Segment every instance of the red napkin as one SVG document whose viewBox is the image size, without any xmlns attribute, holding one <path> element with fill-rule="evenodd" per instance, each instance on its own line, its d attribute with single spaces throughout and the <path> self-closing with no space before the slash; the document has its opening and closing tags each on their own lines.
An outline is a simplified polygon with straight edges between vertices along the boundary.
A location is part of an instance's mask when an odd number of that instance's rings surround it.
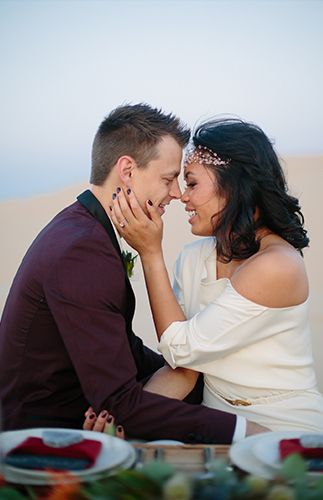
<svg viewBox="0 0 323 500">
<path fill-rule="evenodd" d="M 319 471 L 323 470 L 323 447 L 306 447 L 302 446 L 299 439 L 284 439 L 279 442 L 279 447 L 281 460 L 292 454 L 300 454 L 304 458 L 309 470 L 315 470 Z"/>
<path fill-rule="evenodd" d="M 29 437 L 19 445 L 8 453 L 5 459 L 6 464 L 24 468 L 41 469 L 73 470 L 88 469 L 93 465 L 101 450 L 102 444 L 100 441 L 85 439 L 77 443 L 62 447 L 57 447 L 47 446 L 41 438 L 33 437 Z"/>
</svg>

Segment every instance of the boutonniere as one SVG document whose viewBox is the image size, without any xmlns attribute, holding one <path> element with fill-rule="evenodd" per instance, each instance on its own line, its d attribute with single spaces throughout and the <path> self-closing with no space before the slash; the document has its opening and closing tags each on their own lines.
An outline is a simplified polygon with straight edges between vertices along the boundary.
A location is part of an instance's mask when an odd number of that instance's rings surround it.
<svg viewBox="0 0 323 500">
<path fill-rule="evenodd" d="M 133 275 L 133 270 L 135 263 L 136 260 L 138 256 L 138 254 L 133 257 L 131 252 L 125 251 L 123 249 L 122 254 L 123 260 L 126 268 L 127 274 L 129 278 Z"/>
</svg>

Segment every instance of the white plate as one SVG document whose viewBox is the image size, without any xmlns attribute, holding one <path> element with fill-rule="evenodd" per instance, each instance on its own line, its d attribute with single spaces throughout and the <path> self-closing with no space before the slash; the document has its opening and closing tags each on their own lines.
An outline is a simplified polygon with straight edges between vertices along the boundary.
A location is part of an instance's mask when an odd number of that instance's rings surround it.
<svg viewBox="0 0 323 500">
<path fill-rule="evenodd" d="M 229 456 L 231 461 L 237 466 L 241 469 L 249 473 L 268 479 L 273 479 L 276 474 L 276 470 L 270 466 L 265 464 L 258 459 L 255 455 L 253 451 L 254 445 L 261 437 L 268 436 L 269 433 L 265 433 L 253 435 L 241 440 L 231 446 L 229 450 Z"/>
<path fill-rule="evenodd" d="M 166 440 L 160 440 L 150 441 L 145 444 L 150 445 L 169 445 L 176 446 L 185 445 L 185 443 L 178 441 L 174 440 L 170 440 L 164 439 Z"/>
<path fill-rule="evenodd" d="M 127 468 L 131 466 L 135 458 L 135 453 L 131 445 L 127 442 L 118 438 L 102 433 L 89 431 L 77 430 L 82 434 L 85 439 L 90 439 L 100 441 L 102 445 L 101 451 L 94 464 L 91 468 L 80 471 L 70 471 L 70 474 L 76 476 L 82 481 L 89 481 L 97 478 L 105 472 L 116 467 Z M 27 484 L 48 484 L 53 481 L 46 472 L 37 470 L 19 468 L 7 465 L 3 465 L 3 473 L 8 481 Z M 31 436 L 41 438 L 44 428 L 32 429 L 3 432 L 0 436 L 0 447 L 3 455 L 5 455 L 12 449 Z M 61 432 L 71 432 L 71 429 L 49 429 Z"/>
<path fill-rule="evenodd" d="M 280 469 L 282 464 L 280 456 L 279 446 L 279 442 L 283 439 L 292 439 L 299 438 L 304 435 L 310 435 L 310 432 L 302 431 L 283 431 L 281 432 L 277 432 L 267 433 L 263 438 L 258 440 L 254 445 L 253 450 L 254 454 L 260 461 L 276 470 L 276 474 Z M 307 474 L 311 477 L 316 477 L 322 475 L 322 472 L 310 472 Z M 318 435 L 317 431 L 312 433 L 312 434 Z"/>
</svg>

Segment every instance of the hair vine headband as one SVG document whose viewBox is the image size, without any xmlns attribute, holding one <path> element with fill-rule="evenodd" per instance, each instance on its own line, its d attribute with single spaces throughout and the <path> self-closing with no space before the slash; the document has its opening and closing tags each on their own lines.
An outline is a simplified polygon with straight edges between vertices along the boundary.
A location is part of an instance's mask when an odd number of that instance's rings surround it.
<svg viewBox="0 0 323 500">
<path fill-rule="evenodd" d="M 195 148 L 191 148 L 188 152 L 185 159 L 184 164 L 184 168 L 189 164 L 196 162 L 201 164 L 212 165 L 216 166 L 219 165 L 227 165 L 231 160 L 226 161 L 222 160 L 219 156 L 206 146 L 199 145 Z"/>
</svg>

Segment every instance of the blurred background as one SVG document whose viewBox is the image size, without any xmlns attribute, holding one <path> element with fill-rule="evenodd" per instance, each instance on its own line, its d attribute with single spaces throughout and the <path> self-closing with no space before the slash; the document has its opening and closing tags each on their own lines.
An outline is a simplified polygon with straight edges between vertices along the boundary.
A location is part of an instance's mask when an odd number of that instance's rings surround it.
<svg viewBox="0 0 323 500">
<path fill-rule="evenodd" d="M 311 320 L 315 357 L 320 389 L 323 390 L 323 311 L 323 271 L 321 259 L 322 238 L 321 227 L 323 172 L 323 29 L 323 0 L 0 0 L 0 165 L 1 171 L 0 194 L 0 313 L 17 268 L 28 246 L 39 231 L 60 209 L 74 201 L 76 196 L 88 185 L 92 142 L 100 121 L 119 104 L 145 102 L 177 115 L 191 127 L 218 114 L 230 114 L 258 124 L 273 141 L 282 161 L 293 193 L 300 198 L 312 246 L 305 253 L 311 288 Z M 180 202 L 173 202 L 165 214 L 165 256 L 170 275 L 173 263 L 183 245 L 194 238 Z M 155 336 L 139 262 L 136 266 L 137 279 L 134 283 L 137 300 L 135 330 L 151 347 L 156 348 Z"/>
</svg>

